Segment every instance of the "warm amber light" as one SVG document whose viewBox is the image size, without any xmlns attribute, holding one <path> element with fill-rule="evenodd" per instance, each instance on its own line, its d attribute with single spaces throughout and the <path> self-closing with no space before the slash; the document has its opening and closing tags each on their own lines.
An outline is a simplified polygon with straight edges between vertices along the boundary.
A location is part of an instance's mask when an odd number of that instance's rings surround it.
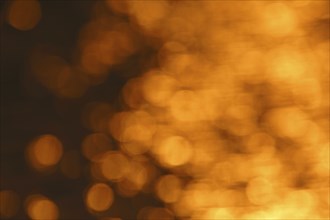
<svg viewBox="0 0 330 220">
<path fill-rule="evenodd" d="M 258 179 L 253 179 L 250 181 L 246 190 L 248 190 L 246 192 L 249 199 L 253 204 L 258 205 L 264 205 L 270 202 L 274 197 L 274 193 L 272 183 L 268 180 L 264 178 L 256 178 Z"/>
<path fill-rule="evenodd" d="M 192 91 L 186 90 L 182 90 L 180 91 L 179 91 L 174 94 L 169 102 L 169 110 L 174 119 L 180 121 L 196 121 L 200 120 L 202 115 L 204 114 L 203 111 L 200 100 L 196 97 L 196 94 Z"/>
<path fill-rule="evenodd" d="M 145 30 L 150 31 L 156 28 L 160 23 L 162 18 L 168 13 L 169 7 L 168 2 L 164 0 L 157 0 L 159 1 L 154 1 L 150 2 L 146 1 L 138 1 L 130 2 L 129 5 L 129 11 L 132 15 L 133 19 L 137 21 L 138 24 L 142 26 Z"/>
<path fill-rule="evenodd" d="M 27 213 L 30 218 L 34 220 L 46 219 L 51 220 L 55 220 L 59 218 L 59 211 L 57 206 L 54 202 L 43 196 L 39 195 L 33 195 L 28 198 L 27 203 Z"/>
<path fill-rule="evenodd" d="M 13 0 L 10 5 L 7 16 L 8 23 L 15 28 L 19 30 L 24 31 L 32 29 L 37 25 L 41 18 L 41 9 L 40 4 L 38 0 Z"/>
<path fill-rule="evenodd" d="M 161 177 L 158 181 L 158 182 L 156 186 L 156 192 L 160 199 L 168 203 L 172 203 L 176 201 L 177 201 L 180 196 L 182 188 L 182 184 L 179 178 L 174 175 L 168 175 Z"/>
<path fill-rule="evenodd" d="M 262 30 L 271 35 L 273 35 L 277 37 L 281 37 L 285 36 L 289 34 L 295 33 L 297 27 L 297 23 L 295 15 L 293 11 L 283 3 L 281 2 L 275 2 L 271 4 L 268 4 L 262 12 L 261 21 L 264 28 L 265 29 Z"/>
<path fill-rule="evenodd" d="M 61 158 L 63 153 L 63 148 L 62 144 L 58 138 L 52 135 L 42 135 L 32 142 L 28 148 L 27 154 L 29 161 L 33 167 L 37 169 L 41 169 L 53 166 L 57 164 Z"/>
<path fill-rule="evenodd" d="M 86 203 L 87 207 L 94 211 L 100 212 L 109 209 L 113 202 L 114 198 L 113 192 L 111 188 L 107 185 L 103 183 L 96 183 L 88 189 L 86 197 Z"/>
<path fill-rule="evenodd" d="M 142 89 L 144 97 L 147 101 L 156 106 L 165 106 L 175 91 L 176 87 L 178 87 L 178 82 L 177 84 L 176 80 L 165 74 L 159 73 L 155 72 L 157 73 L 150 73 L 148 74 L 144 77 Z"/>
<path fill-rule="evenodd" d="M 4 82 L 8 83 L 8 103 L 5 116 L 16 116 L 7 121 L 10 127 L 4 141 L 6 162 L 10 167 L 4 174 L 4 183 L 15 191 L 0 189 L 0 218 L 20 218 L 23 213 L 19 213 L 19 198 L 31 190 L 56 198 L 56 202 L 39 194 L 26 199 L 27 218 L 40 220 L 61 219 L 65 220 L 88 219 L 111 220 L 129 219 L 146 220 L 178 219 L 209 220 L 324 220 L 329 218 L 329 106 L 329 0 L 248 0 L 244 1 L 216 0 L 129 0 L 73 1 L 63 13 L 55 14 L 60 6 L 50 7 L 53 1 L 31 0 L 10 0 L 7 5 L 5 18 L 9 28 L 3 28 L 10 44 L 4 50 L 13 49 L 8 55 L 8 66 L 21 62 L 21 67 L 6 69 Z M 60 136 L 49 134 L 39 136 L 28 145 L 25 154 L 27 161 L 36 172 L 18 172 L 23 166 L 11 157 L 20 155 L 20 143 L 15 141 L 15 136 L 24 139 L 36 132 L 27 128 L 42 130 L 39 126 Z M 13 40 L 20 39 L 17 35 L 28 40 L 15 45 Z M 13 128 L 22 120 L 23 125 L 15 134 Z M 64 24 L 55 25 L 57 15 Z M 79 201 L 85 203 L 85 210 L 81 210 Z M 38 27 L 42 11 L 44 18 Z M 14 85 L 23 87 L 15 90 Z M 18 187 L 22 178 L 22 188 Z M 24 180 L 31 177 L 25 185 Z"/>
<path fill-rule="evenodd" d="M 188 140 L 187 141 L 184 137 L 178 136 L 172 136 L 163 140 L 160 144 L 157 149 L 155 149 L 156 153 L 165 166 L 179 166 L 184 164 L 188 162 L 191 157 L 193 153 L 193 150 L 191 145 Z"/>
<path fill-rule="evenodd" d="M 114 181 L 122 179 L 129 170 L 130 169 L 130 165 L 128 160 L 126 156 L 125 157 L 122 153 L 116 152 L 111 152 L 111 151 L 104 154 L 101 160 L 101 171 L 104 177 L 110 180 L 114 180 Z"/>
<path fill-rule="evenodd" d="M 144 111 L 133 111 L 129 112 L 122 112 L 115 114 L 112 118 L 109 123 L 109 130 L 112 136 L 116 139 L 121 142 L 134 142 L 143 143 L 149 141 L 152 137 L 155 131 L 156 126 L 153 118 L 148 112 Z"/>
<path fill-rule="evenodd" d="M 89 159 L 89 160 L 96 161 L 100 158 L 101 155 L 107 151 L 111 150 L 112 146 L 111 140 L 110 139 L 107 135 L 100 133 L 94 133 L 85 137 L 82 144 L 82 151 L 85 157 Z"/>
<path fill-rule="evenodd" d="M 309 126 L 309 122 L 304 112 L 297 108 L 291 108 L 293 107 L 289 108 L 280 108 L 269 112 L 269 124 L 276 134 L 283 137 L 288 137 L 295 138 L 303 136 L 306 133 Z"/>
</svg>

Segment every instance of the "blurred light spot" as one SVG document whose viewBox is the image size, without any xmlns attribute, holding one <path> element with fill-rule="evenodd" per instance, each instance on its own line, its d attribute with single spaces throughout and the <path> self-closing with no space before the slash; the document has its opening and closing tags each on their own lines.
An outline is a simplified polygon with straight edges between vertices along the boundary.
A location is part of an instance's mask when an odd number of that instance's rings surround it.
<svg viewBox="0 0 330 220">
<path fill-rule="evenodd" d="M 247 187 L 246 191 L 248 198 L 250 201 L 252 203 L 256 205 L 264 205 L 270 202 L 273 198 L 274 192 L 273 187 L 270 181 L 264 178 L 255 178 L 251 180 L 250 180 Z"/>
<path fill-rule="evenodd" d="M 80 65 L 85 72 L 91 77 L 97 80 L 103 82 L 106 78 L 107 72 L 113 64 L 117 64 L 121 62 L 129 56 L 135 52 L 137 46 L 135 42 L 134 36 L 134 32 L 131 31 L 129 25 L 120 25 L 118 24 L 112 29 L 107 28 L 107 26 L 103 26 L 102 23 L 111 22 L 108 20 L 98 20 L 88 24 L 81 32 L 80 37 L 80 44 L 81 50 L 80 61 Z"/>
<path fill-rule="evenodd" d="M 112 136 L 119 141 L 124 142 L 136 141 L 137 142 L 145 142 L 150 140 L 155 131 L 155 123 L 152 117 L 148 112 L 144 111 L 134 111 L 130 112 L 121 112 L 116 114 L 111 120 L 109 125 L 109 129 Z"/>
<path fill-rule="evenodd" d="M 173 75 L 177 76 L 175 77 L 185 78 L 185 77 L 178 75 L 181 74 L 187 73 L 188 69 L 194 62 L 193 56 L 191 54 L 187 53 L 179 53 L 177 54 L 173 54 L 163 61 L 166 70 Z"/>
<path fill-rule="evenodd" d="M 139 155 L 144 153 L 148 151 L 151 146 L 152 145 L 148 142 L 124 142 L 119 144 L 122 150 L 130 155 Z"/>
<path fill-rule="evenodd" d="M 152 31 L 154 29 L 159 25 L 162 18 L 167 14 L 169 9 L 169 5 L 167 1 L 162 0 L 159 0 L 155 1 L 128 1 L 129 7 L 129 12 L 136 20 L 138 24 L 148 31 Z"/>
<path fill-rule="evenodd" d="M 146 183 L 148 179 L 148 176 L 149 174 L 145 164 L 137 161 L 131 161 L 130 169 L 125 178 L 131 182 L 133 187 L 137 190 L 141 190 L 142 188 Z"/>
<path fill-rule="evenodd" d="M 96 162 L 91 162 L 90 165 L 89 170 L 91 177 L 94 181 L 105 181 L 107 180 L 104 176 L 102 172 L 102 168 L 101 170 L 102 165 L 102 161 L 100 160 Z"/>
<path fill-rule="evenodd" d="M 125 156 L 121 153 L 113 151 L 111 151 L 104 154 L 101 160 L 101 171 L 104 177 L 110 180 L 117 181 L 123 178 L 128 172 L 130 168 L 130 165 L 128 160 L 126 156 Z"/>
<path fill-rule="evenodd" d="M 45 168 L 53 166 L 57 164 L 61 158 L 63 153 L 63 147 L 61 141 L 56 137 L 52 135 L 42 135 L 32 142 L 28 147 L 27 152 L 27 156 L 29 161 L 33 167 L 39 170 Z"/>
<path fill-rule="evenodd" d="M 38 0 L 13 0 L 9 6 L 7 17 L 7 20 L 10 25 L 17 29 L 22 31 L 26 31 L 32 29 L 37 25 L 41 18 L 41 9 L 40 4 Z"/>
<path fill-rule="evenodd" d="M 88 87 L 88 83 L 86 78 L 81 74 L 71 67 L 67 66 L 61 70 L 58 74 L 57 79 L 54 90 L 55 90 L 55 94 L 61 97 L 70 98 L 77 98 L 82 96 L 85 92 Z"/>
<path fill-rule="evenodd" d="M 142 89 L 144 97 L 147 101 L 156 106 L 165 106 L 173 94 L 177 86 L 178 86 L 176 80 L 167 75 L 159 73 L 149 73 L 144 76 L 143 84 Z"/>
<path fill-rule="evenodd" d="M 20 204 L 19 197 L 16 192 L 9 190 L 1 190 L 0 193 L 0 217 L 5 219 L 14 217 L 17 213 L 19 209 Z"/>
<path fill-rule="evenodd" d="M 174 94 L 169 102 L 169 110 L 171 114 L 174 118 L 175 119 L 179 121 L 198 121 L 203 113 L 202 110 L 202 106 L 200 105 L 200 101 L 196 96 L 196 94 L 192 91 L 184 90 L 180 90 L 182 91 L 179 91 Z"/>
<path fill-rule="evenodd" d="M 221 101 L 221 97 L 220 93 L 218 89 L 205 89 L 198 91 L 197 95 L 200 101 L 201 106 L 203 106 L 203 114 L 201 115 L 201 119 L 214 121 L 219 118 L 222 114 L 222 109 L 223 107 Z M 209 83 L 209 87 L 211 86 Z"/>
<path fill-rule="evenodd" d="M 142 86 L 142 78 L 140 77 L 134 77 L 136 78 L 131 78 L 125 85 L 122 92 L 123 97 L 126 104 L 131 108 L 136 109 L 142 106 L 143 105 L 145 100 L 143 98 L 141 84 Z"/>
<path fill-rule="evenodd" d="M 200 181 L 202 182 L 193 182 L 186 186 L 185 190 L 187 190 L 184 192 L 186 197 L 188 206 L 189 206 L 193 209 L 199 208 L 208 207 L 214 204 L 214 200 L 216 195 L 215 196 L 214 191 L 210 182 L 204 181 L 206 182 Z"/>
<path fill-rule="evenodd" d="M 274 140 L 271 136 L 265 133 L 259 132 L 260 133 L 255 133 L 251 135 L 246 139 L 245 144 L 245 150 L 250 153 L 258 153 L 271 150 L 274 150 L 275 141 Z"/>
<path fill-rule="evenodd" d="M 296 82 L 295 86 L 293 86 L 292 90 L 292 94 L 294 95 L 296 103 L 304 107 L 304 108 L 313 109 L 320 107 L 326 98 L 324 98 L 325 94 L 323 93 L 322 92 L 321 86 L 319 81 L 314 78 L 305 78 Z"/>
<path fill-rule="evenodd" d="M 101 158 L 99 157 L 103 154 L 108 151 L 112 149 L 112 144 L 110 139 L 107 135 L 100 133 L 94 133 L 85 137 L 82 144 L 82 151 L 85 157 L 90 160 L 92 161 L 96 161 Z"/>
<path fill-rule="evenodd" d="M 106 79 L 107 74 L 106 73 L 110 66 L 106 64 L 101 62 L 99 53 L 97 52 L 102 52 L 98 49 L 102 47 L 102 45 L 89 43 L 85 46 L 84 47 L 81 56 L 80 60 L 81 66 L 88 74 L 89 75 L 93 76 L 94 79 L 97 83 L 102 82 Z"/>
<path fill-rule="evenodd" d="M 232 220 L 236 219 L 229 209 L 227 208 L 211 208 L 203 215 L 201 219 L 206 219 L 223 220 Z"/>
<path fill-rule="evenodd" d="M 297 23 L 295 15 L 293 11 L 283 3 L 279 2 L 275 2 L 277 3 L 271 3 L 265 7 L 263 11 L 262 12 L 262 16 L 260 20 L 263 22 L 264 30 L 265 31 L 269 34 L 278 37 L 282 37 L 295 32 L 297 27 Z"/>
<path fill-rule="evenodd" d="M 316 204 L 315 197 L 310 191 L 306 190 L 291 190 L 283 199 L 283 200 L 279 208 L 283 217 L 283 218 L 302 219 L 309 219 L 314 218 L 310 216 L 311 211 L 314 209 Z"/>
<path fill-rule="evenodd" d="M 97 183 L 95 184 L 89 188 L 86 197 L 86 203 L 87 207 L 94 211 L 99 212 L 105 211 L 110 208 L 113 202 L 114 198 L 113 192 L 111 188 L 106 184 L 102 183 Z"/>
<path fill-rule="evenodd" d="M 307 119 L 305 114 L 300 109 L 293 107 L 289 107 L 285 108 L 281 108 L 273 110 L 272 111 L 268 113 L 267 122 L 268 120 L 269 125 L 276 134 L 283 137 L 296 138 L 301 136 L 304 135 L 307 130 L 309 125 L 309 121 Z"/>
<path fill-rule="evenodd" d="M 315 167 L 316 171 L 319 175 L 326 176 L 330 173 L 330 165 L 329 167 L 330 161 L 330 146 L 329 142 L 325 142 L 325 143 L 319 145 L 318 151 L 317 151 L 315 156 L 314 159 L 316 163 Z"/>
<path fill-rule="evenodd" d="M 128 2 L 126 1 L 109 0 L 106 0 L 106 2 L 107 6 L 111 8 L 114 12 L 118 13 L 122 13 L 124 14 L 128 13 Z"/>
<path fill-rule="evenodd" d="M 135 184 L 126 179 L 125 179 L 121 181 L 117 184 L 117 191 L 121 197 L 135 197 L 139 193 L 139 189 L 135 186 Z"/>
<path fill-rule="evenodd" d="M 243 105 L 236 105 L 227 108 L 226 116 L 230 119 L 241 120 L 253 118 L 255 114 L 255 112 L 252 107 L 253 106 Z"/>
<path fill-rule="evenodd" d="M 162 176 L 158 181 L 156 187 L 156 192 L 159 198 L 163 201 L 167 203 L 172 203 L 177 201 L 181 193 L 182 184 L 179 178 L 174 175 L 165 175 L 167 176 Z"/>
<path fill-rule="evenodd" d="M 30 218 L 34 220 L 39 220 L 44 219 L 51 220 L 55 220 L 59 218 L 59 211 L 57 206 L 54 202 L 43 196 L 39 195 L 34 195 L 27 198 L 27 213 Z"/>
<path fill-rule="evenodd" d="M 288 83 L 295 83 L 296 80 L 300 80 L 302 78 L 307 77 L 307 74 L 310 74 L 309 69 L 310 61 L 308 64 L 302 53 L 304 52 L 295 51 L 292 49 L 280 49 L 271 51 L 269 60 L 267 61 L 268 65 L 268 69 L 267 69 L 270 74 L 271 79 L 275 80 L 279 80 Z"/>
<path fill-rule="evenodd" d="M 151 191 L 150 186 L 155 177 L 155 172 L 154 167 L 149 164 L 151 163 L 148 163 L 147 159 L 142 156 L 137 156 L 131 160 L 130 163 L 130 169 L 126 174 L 124 178 L 119 182 L 117 184 L 117 191 L 121 196 L 126 197 L 131 197 L 135 196 L 140 192 L 149 192 Z"/>
<path fill-rule="evenodd" d="M 185 52 L 186 52 L 186 47 L 182 44 L 178 42 L 173 41 L 169 41 L 169 42 L 164 43 L 162 47 L 160 49 L 157 56 L 158 58 L 158 62 L 165 65 L 162 66 L 166 66 L 165 64 L 171 59 L 173 55 L 178 54 Z"/>
<path fill-rule="evenodd" d="M 159 157 L 160 161 L 164 163 L 164 165 L 171 166 L 179 166 L 184 164 L 188 162 L 192 156 L 193 153 L 191 144 L 184 137 L 178 136 L 172 136 L 164 139 L 160 144 L 155 150 L 158 157 Z"/>
</svg>

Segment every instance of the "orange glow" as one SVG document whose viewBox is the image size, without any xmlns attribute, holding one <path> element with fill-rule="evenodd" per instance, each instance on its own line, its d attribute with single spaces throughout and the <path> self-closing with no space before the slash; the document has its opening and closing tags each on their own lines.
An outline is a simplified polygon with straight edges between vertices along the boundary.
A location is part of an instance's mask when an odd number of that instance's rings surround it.
<svg viewBox="0 0 330 220">
<path fill-rule="evenodd" d="M 106 2 L 107 6 L 111 8 L 114 11 L 118 13 L 122 13 L 126 14 L 128 11 L 128 5 L 127 1 L 108 0 L 106 0 Z"/>
<path fill-rule="evenodd" d="M 188 162 L 192 155 L 193 154 L 192 147 L 188 140 L 187 141 L 184 137 L 178 136 L 172 136 L 164 139 L 160 144 L 155 150 L 155 152 L 159 158 L 159 159 L 164 165 L 172 167 L 173 166 L 179 166 L 184 164 Z"/>
<path fill-rule="evenodd" d="M 106 22 L 111 22 L 105 18 L 102 18 L 94 22 L 89 23 L 81 32 L 80 43 L 82 52 L 80 58 L 80 65 L 85 72 L 96 81 L 101 81 L 105 80 L 106 72 L 110 69 L 112 65 L 117 64 L 121 62 L 128 56 L 132 54 L 136 49 L 136 45 L 129 26 L 124 24 L 119 24 L 113 29 L 109 29 L 99 24 Z"/>
<path fill-rule="evenodd" d="M 261 20 L 263 23 L 264 31 L 269 34 L 274 36 L 279 37 L 285 36 L 289 34 L 296 33 L 297 23 L 296 18 L 293 12 L 290 8 L 285 5 L 285 3 L 276 2 L 268 5 L 265 8 L 262 12 Z"/>
<path fill-rule="evenodd" d="M 43 135 L 39 137 L 31 143 L 28 147 L 27 156 L 29 161 L 33 167 L 39 170 L 40 169 L 48 168 L 57 164 L 61 158 L 63 153 L 63 147 L 61 142 L 58 138 L 53 135 Z"/>
<path fill-rule="evenodd" d="M 26 31 L 32 29 L 37 25 L 41 18 L 41 9 L 40 4 L 38 0 L 13 0 L 10 5 L 7 16 L 7 20 L 10 25 L 17 29 L 22 31 Z"/>
<path fill-rule="evenodd" d="M 121 179 L 126 175 L 130 168 L 130 165 L 128 160 L 126 156 L 125 156 L 121 153 L 113 151 L 108 151 L 110 152 L 105 153 L 101 159 L 101 171 L 104 177 L 110 180 L 117 181 Z"/>
<path fill-rule="evenodd" d="M 293 48 L 281 48 L 271 51 L 269 54 L 269 59 L 267 62 L 268 66 L 267 71 L 269 73 L 269 77 L 275 81 L 280 81 L 286 83 L 291 83 L 289 84 L 295 83 L 296 80 L 308 77 L 309 79 L 313 65 L 313 62 L 306 62 L 306 60 L 311 58 L 304 56 L 304 51 L 300 51 Z"/>
<path fill-rule="evenodd" d="M 209 209 L 204 215 L 202 215 L 201 219 L 211 219 L 228 220 L 232 220 L 236 219 L 229 209 L 227 208 L 211 208 L 213 209 Z"/>
<path fill-rule="evenodd" d="M 144 97 L 147 101 L 156 106 L 165 106 L 173 94 L 176 88 L 178 83 L 174 79 L 169 76 L 165 74 L 157 73 L 149 73 L 144 76 L 143 84 L 142 89 Z"/>
<path fill-rule="evenodd" d="M 124 142 L 120 144 L 120 146 L 122 151 L 131 155 L 139 155 L 147 152 L 151 146 L 151 144 L 147 142 Z"/>
<path fill-rule="evenodd" d="M 168 13 L 169 7 L 168 2 L 164 0 L 160 0 L 156 1 L 151 1 L 153 2 L 145 1 L 128 1 L 129 12 L 137 22 L 137 23 L 148 31 L 150 31 L 156 28 L 156 26 L 160 24 L 161 19 Z"/>
<path fill-rule="evenodd" d="M 82 144 L 82 151 L 85 157 L 93 161 L 97 161 L 103 153 L 107 152 L 107 151 L 111 150 L 112 146 L 112 144 L 110 138 L 104 134 L 100 133 L 94 133 L 85 137 Z"/>
<path fill-rule="evenodd" d="M 131 78 L 125 85 L 122 92 L 123 97 L 125 102 L 130 108 L 134 109 L 138 108 L 142 105 L 144 101 L 143 98 L 141 85 L 142 83 L 142 79 L 141 77 L 137 77 L 135 78 Z"/>
<path fill-rule="evenodd" d="M 102 45 L 96 44 L 89 44 L 84 47 L 83 52 L 81 56 L 81 65 L 84 70 L 95 78 L 96 76 L 99 82 L 99 80 L 104 80 L 106 74 L 105 73 L 109 68 L 106 64 L 101 62 L 100 57 L 98 53 L 99 49 L 102 48 Z M 103 52 L 103 54 L 105 53 L 107 52 Z M 108 59 L 111 60 L 111 58 Z"/>
<path fill-rule="evenodd" d="M 113 192 L 111 188 L 107 185 L 103 183 L 97 183 L 92 186 L 89 189 L 86 196 L 86 203 L 87 207 L 94 211 L 99 212 L 105 211 L 110 208 L 113 202 L 114 198 Z"/>
<path fill-rule="evenodd" d="M 143 191 L 144 192 L 149 191 L 147 187 L 149 181 L 153 179 L 154 177 L 154 171 L 150 165 L 146 162 L 146 158 L 142 157 L 135 157 L 131 162 L 129 171 L 128 171 L 123 179 L 119 182 L 117 184 L 118 193 L 122 196 L 125 197 L 131 197 L 136 196 L 139 192 Z"/>
<path fill-rule="evenodd" d="M 19 209 L 19 198 L 16 192 L 9 190 L 1 190 L 0 193 L 0 216 L 6 219 L 7 218 L 11 218 L 16 215 Z"/>
<path fill-rule="evenodd" d="M 142 111 L 134 111 L 130 112 L 121 112 L 116 114 L 111 120 L 109 126 L 109 130 L 112 136 L 119 141 L 124 142 L 144 142 L 150 140 L 155 131 L 155 123 L 152 117 L 148 112 Z"/>
<path fill-rule="evenodd" d="M 156 186 L 156 192 L 159 198 L 165 202 L 170 203 L 177 201 L 180 196 L 181 192 L 182 184 L 179 178 L 174 175 L 168 175 L 161 177 L 158 181 L 158 182 Z"/>
<path fill-rule="evenodd" d="M 169 102 L 169 110 L 171 114 L 174 118 L 175 119 L 179 121 L 197 121 L 201 119 L 203 112 L 201 104 L 199 99 L 197 99 L 196 94 L 192 91 L 186 90 L 183 90 L 179 91 L 174 94 Z"/>
<path fill-rule="evenodd" d="M 269 124 L 274 132 L 278 135 L 284 137 L 289 137 L 293 138 L 300 137 L 305 134 L 309 126 L 309 122 L 303 111 L 297 108 L 282 108 L 271 111 L 268 116 Z"/>
<path fill-rule="evenodd" d="M 35 195 L 27 199 L 27 217 L 40 220 L 68 218 L 108 220 L 128 219 L 147 220 L 268 220 L 293 219 L 300 220 L 325 219 L 329 217 L 329 162 L 329 87 L 329 1 L 323 0 L 203 0 L 119 0 L 73 1 L 68 9 L 57 15 L 66 25 L 56 25 L 51 1 L 39 0 L 10 0 L 5 8 L 7 28 L 3 28 L 9 43 L 13 50 L 8 55 L 8 66 L 21 62 L 22 67 L 6 69 L 5 80 L 9 93 L 5 116 L 18 116 L 8 120 L 8 136 L 4 139 L 5 164 L 10 164 L 4 176 L 7 188 L 11 183 L 14 191 L 4 190 L 0 192 L 0 216 L 10 218 L 21 217 L 23 213 L 19 213 L 19 198 L 31 190 L 46 194 L 51 197 L 58 193 L 53 201 L 41 195 Z M 10 159 L 21 152 L 20 143 L 13 137 L 29 138 L 31 134 L 42 130 L 51 132 L 58 135 L 47 134 L 39 136 L 27 146 L 25 155 L 32 172 L 19 172 L 22 164 Z M 31 177 L 27 185 L 18 190 L 15 181 Z M 12 43 L 25 36 L 28 43 Z M 85 210 L 80 210 L 79 202 L 83 200 Z M 41 9 L 45 12 L 40 27 Z M 22 87 L 15 90 L 10 85 Z M 16 30 L 31 30 L 24 33 Z M 72 202 L 72 208 L 65 205 Z M 60 216 L 60 209 L 66 215 Z M 81 186 L 86 187 L 82 193 Z"/>
<path fill-rule="evenodd" d="M 32 195 L 34 196 L 30 196 L 27 200 L 27 213 L 30 218 L 34 220 L 47 219 L 51 220 L 55 220 L 59 218 L 59 211 L 57 206 L 54 202 L 43 196 L 39 195 Z"/>
<path fill-rule="evenodd" d="M 101 165 L 102 165 L 101 161 L 96 161 L 98 162 L 92 162 L 90 165 L 89 172 L 90 170 L 91 178 L 95 181 L 105 181 L 107 180 L 104 176 L 102 172 Z"/>
<path fill-rule="evenodd" d="M 275 144 L 274 139 L 269 135 L 265 133 L 261 133 L 261 132 L 259 133 L 255 133 L 249 136 L 246 140 L 245 144 L 246 148 L 245 148 L 247 152 L 256 153 L 264 152 L 265 151 L 270 150 L 274 150 L 273 148 Z"/>
<path fill-rule="evenodd" d="M 270 181 L 264 178 L 255 178 L 257 179 L 252 179 L 249 183 L 247 188 L 246 191 L 248 197 L 251 202 L 256 205 L 264 205 L 268 203 L 273 199 L 274 195 L 274 193 L 272 185 Z"/>
</svg>

